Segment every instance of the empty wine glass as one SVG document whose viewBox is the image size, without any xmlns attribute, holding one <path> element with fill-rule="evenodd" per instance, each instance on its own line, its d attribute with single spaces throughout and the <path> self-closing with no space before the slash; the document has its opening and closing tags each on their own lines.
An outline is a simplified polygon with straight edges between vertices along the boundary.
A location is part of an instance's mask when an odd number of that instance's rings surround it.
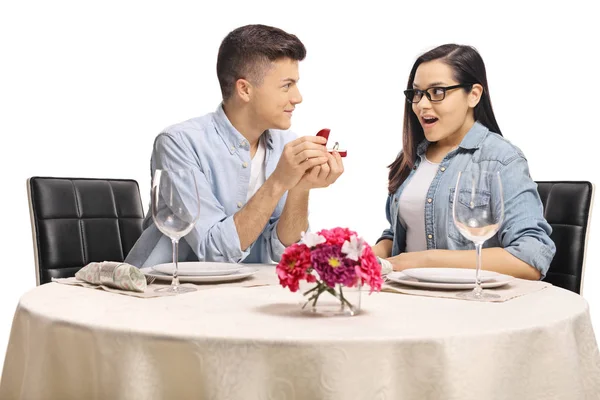
<svg viewBox="0 0 600 400">
<path fill-rule="evenodd" d="M 498 298 L 498 295 L 482 290 L 479 274 L 480 274 L 483 243 L 497 233 L 504 219 L 504 208 L 502 186 L 499 172 L 479 171 L 464 171 L 459 173 L 453 201 L 452 213 L 454 222 L 460 233 L 466 238 L 474 243 L 476 248 L 476 257 L 475 290 L 459 295 L 459 297 L 480 300 Z"/>
<path fill-rule="evenodd" d="M 160 231 L 171 239 L 173 247 L 173 262 L 174 266 L 172 283 L 170 287 L 155 289 L 159 292 L 183 293 L 197 290 L 194 288 L 179 286 L 178 269 L 178 244 L 180 239 L 192 230 L 199 217 L 200 209 L 200 200 L 194 171 L 190 169 L 184 170 L 165 170 L 157 169 L 152 180 L 151 199 L 152 216 L 155 224 Z"/>
</svg>

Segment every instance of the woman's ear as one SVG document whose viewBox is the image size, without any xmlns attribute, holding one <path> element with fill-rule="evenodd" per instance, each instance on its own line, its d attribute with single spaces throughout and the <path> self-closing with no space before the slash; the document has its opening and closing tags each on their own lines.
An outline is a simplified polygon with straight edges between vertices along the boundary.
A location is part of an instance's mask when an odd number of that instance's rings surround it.
<svg viewBox="0 0 600 400">
<path fill-rule="evenodd" d="M 479 102 L 483 93 L 483 89 L 482 85 L 478 84 L 474 84 L 471 90 L 468 95 L 468 104 L 470 108 L 475 108 Z"/>
</svg>

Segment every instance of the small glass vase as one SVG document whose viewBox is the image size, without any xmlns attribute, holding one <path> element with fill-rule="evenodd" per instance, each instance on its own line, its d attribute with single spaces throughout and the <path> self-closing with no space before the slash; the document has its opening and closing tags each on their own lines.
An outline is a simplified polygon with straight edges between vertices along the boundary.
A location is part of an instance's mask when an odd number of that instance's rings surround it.
<svg viewBox="0 0 600 400">
<path fill-rule="evenodd" d="M 360 285 L 353 287 L 347 287 L 341 284 L 337 284 L 334 289 L 319 281 L 311 283 L 304 281 L 299 284 L 299 291 L 302 295 L 302 299 L 300 303 L 302 310 L 311 313 L 326 316 L 353 316 L 361 312 L 361 289 Z"/>
</svg>

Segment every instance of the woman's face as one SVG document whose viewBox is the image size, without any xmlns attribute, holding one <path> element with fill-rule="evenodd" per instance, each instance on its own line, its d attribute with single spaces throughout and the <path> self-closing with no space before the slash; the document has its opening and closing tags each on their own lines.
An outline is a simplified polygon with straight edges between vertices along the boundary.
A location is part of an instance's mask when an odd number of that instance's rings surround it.
<svg viewBox="0 0 600 400">
<path fill-rule="evenodd" d="M 436 88 L 443 88 L 460 84 L 454 78 L 453 70 L 446 64 L 438 60 L 421 63 L 416 71 L 412 89 L 428 90 L 433 100 L 443 97 L 442 101 L 432 101 L 424 94 L 418 102 L 412 104 L 412 109 L 418 118 L 424 132 L 425 138 L 431 142 L 454 144 L 458 144 L 474 123 L 474 116 L 473 109 L 478 103 L 483 89 L 480 84 L 473 85 L 472 90 L 460 88 L 446 90 L 444 95 L 444 89 L 432 89 Z"/>
</svg>

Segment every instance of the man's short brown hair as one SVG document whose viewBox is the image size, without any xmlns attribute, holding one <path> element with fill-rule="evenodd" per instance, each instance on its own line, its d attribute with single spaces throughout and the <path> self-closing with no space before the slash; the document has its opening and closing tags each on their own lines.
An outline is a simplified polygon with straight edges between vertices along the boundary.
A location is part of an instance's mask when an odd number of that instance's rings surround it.
<svg viewBox="0 0 600 400">
<path fill-rule="evenodd" d="M 236 81 L 240 79 L 246 79 L 255 84 L 260 84 L 270 63 L 279 59 L 286 58 L 301 62 L 306 56 L 306 48 L 297 37 L 278 28 L 262 25 L 247 25 L 234 30 L 227 35 L 220 45 L 217 62 L 217 73 L 221 89 L 223 100 L 227 100 L 233 95 Z"/>
</svg>

